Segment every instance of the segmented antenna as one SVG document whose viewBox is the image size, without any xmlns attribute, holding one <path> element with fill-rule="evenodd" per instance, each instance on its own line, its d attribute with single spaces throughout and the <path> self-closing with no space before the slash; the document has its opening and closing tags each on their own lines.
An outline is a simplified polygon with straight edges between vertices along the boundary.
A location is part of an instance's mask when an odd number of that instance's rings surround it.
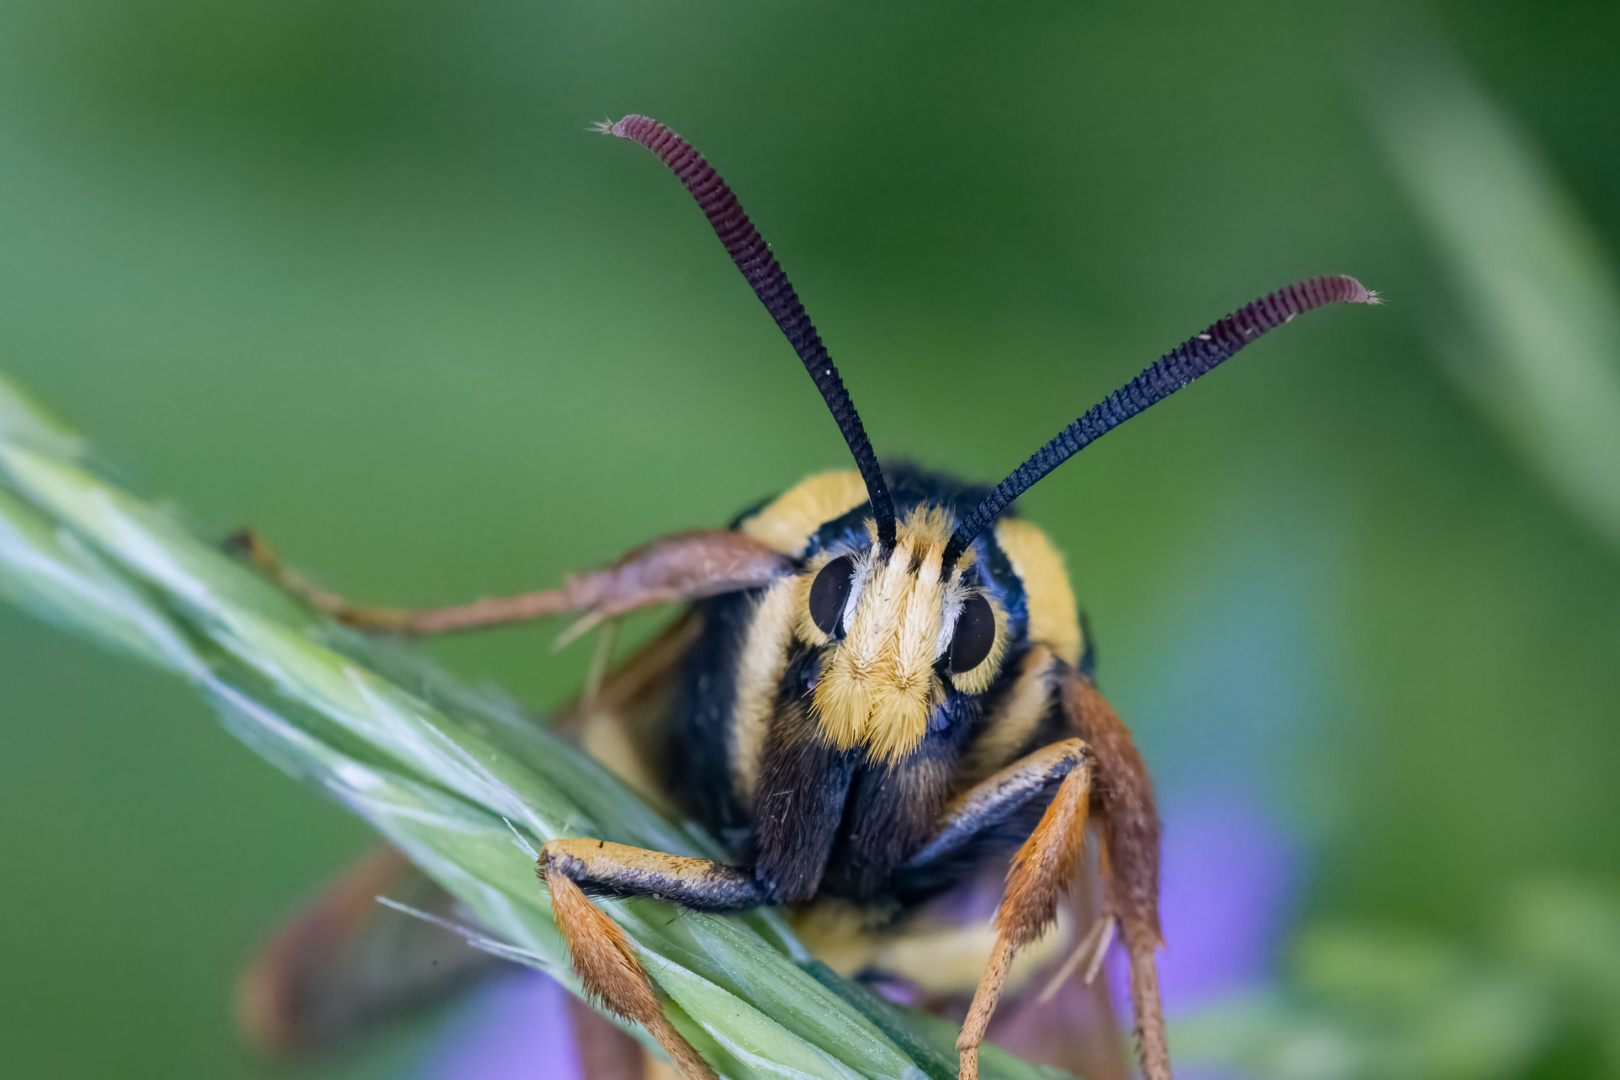
<svg viewBox="0 0 1620 1080">
<path fill-rule="evenodd" d="M 601 132 L 636 141 L 657 155 L 689 190 L 730 255 L 799 356 L 825 400 L 848 445 L 868 491 L 882 549 L 892 550 L 896 541 L 896 513 L 881 469 L 857 412 L 826 349 L 783 270 L 723 179 L 689 143 L 654 119 L 631 114 L 615 123 L 597 125 Z"/>
<path fill-rule="evenodd" d="M 1377 296 L 1350 276 L 1324 276 L 1290 285 L 1244 307 L 1173 349 L 1065 428 L 987 495 L 975 511 L 957 525 L 944 553 L 944 566 L 950 566 L 986 528 L 990 527 L 1015 499 L 1069 458 L 1117 426 L 1204 375 L 1258 337 L 1300 314 L 1331 302 L 1378 303 Z"/>
</svg>

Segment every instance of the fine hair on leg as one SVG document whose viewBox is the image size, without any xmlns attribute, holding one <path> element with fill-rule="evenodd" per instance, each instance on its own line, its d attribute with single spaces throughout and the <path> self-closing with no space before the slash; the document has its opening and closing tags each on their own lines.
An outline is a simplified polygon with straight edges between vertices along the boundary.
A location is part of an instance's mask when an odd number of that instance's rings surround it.
<svg viewBox="0 0 1620 1080">
<path fill-rule="evenodd" d="M 1055 921 L 1060 897 L 1079 869 L 1091 792 L 1091 763 L 1083 745 L 1071 739 L 1079 758 L 1065 777 L 1032 834 L 1013 857 L 1006 892 L 994 920 L 998 941 L 979 983 L 958 1040 L 961 1080 L 978 1080 L 978 1048 L 1004 988 L 1015 951 L 1039 938 Z M 1000 773 L 985 784 L 997 783 Z"/>
<path fill-rule="evenodd" d="M 1072 729 L 1094 752 L 1097 772 L 1097 799 L 1101 813 L 1108 901 L 1119 921 L 1122 940 L 1129 958 L 1135 1026 L 1143 1071 L 1148 1080 L 1170 1080 L 1172 1073 L 1155 960 L 1155 951 L 1163 945 L 1158 908 L 1160 849 L 1160 824 L 1146 767 L 1128 729 L 1091 680 L 1064 664 L 1058 672 L 1061 702 Z"/>
<path fill-rule="evenodd" d="M 717 1075 L 668 1020 L 650 980 L 623 928 L 592 904 L 578 885 L 562 873 L 548 875 L 554 918 L 587 994 L 603 1007 L 624 1018 L 643 1025 L 671 1057 L 687 1080 L 717 1080 Z"/>
</svg>

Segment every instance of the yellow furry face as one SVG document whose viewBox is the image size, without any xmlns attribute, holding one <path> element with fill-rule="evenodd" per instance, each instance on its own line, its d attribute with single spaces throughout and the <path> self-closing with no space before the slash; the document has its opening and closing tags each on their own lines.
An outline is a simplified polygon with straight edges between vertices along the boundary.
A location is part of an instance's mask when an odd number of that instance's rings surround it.
<svg viewBox="0 0 1620 1080">
<path fill-rule="evenodd" d="M 874 531 L 872 546 L 853 555 L 854 570 L 841 618 L 842 638 L 825 633 L 809 615 L 809 594 L 816 575 L 835 557 L 829 553 L 814 559 L 800 580 L 797 632 L 801 639 L 824 648 L 822 670 L 813 692 L 812 713 L 825 740 L 841 749 L 865 748 L 869 762 L 893 762 L 914 751 L 923 739 L 935 709 L 945 701 L 946 689 L 936 668 L 950 648 L 957 621 L 972 590 L 963 586 L 963 571 L 973 564 L 971 552 L 949 569 L 941 565 L 951 523 L 941 510 L 918 510 L 900 525 L 895 549 L 887 559 L 879 560 Z M 969 671 L 948 674 L 958 691 L 982 692 L 994 678 L 1005 650 L 1006 614 L 992 601 L 996 624 L 995 641 L 988 656 Z"/>
</svg>

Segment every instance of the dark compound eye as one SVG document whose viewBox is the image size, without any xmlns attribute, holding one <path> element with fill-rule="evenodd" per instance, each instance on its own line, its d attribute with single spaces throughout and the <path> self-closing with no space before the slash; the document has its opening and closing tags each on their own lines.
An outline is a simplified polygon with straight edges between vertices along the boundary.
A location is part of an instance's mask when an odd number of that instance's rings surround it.
<svg viewBox="0 0 1620 1080">
<path fill-rule="evenodd" d="M 974 669 L 988 657 L 994 644 L 996 628 L 993 610 L 988 600 L 981 594 L 975 593 L 968 598 L 956 624 L 949 652 L 950 669 L 955 673 L 963 673 Z"/>
<path fill-rule="evenodd" d="M 812 584 L 808 603 L 810 616 L 815 625 L 828 635 L 835 634 L 851 590 L 854 567 L 853 559 L 849 556 L 842 556 L 827 564 L 817 575 Z"/>
</svg>

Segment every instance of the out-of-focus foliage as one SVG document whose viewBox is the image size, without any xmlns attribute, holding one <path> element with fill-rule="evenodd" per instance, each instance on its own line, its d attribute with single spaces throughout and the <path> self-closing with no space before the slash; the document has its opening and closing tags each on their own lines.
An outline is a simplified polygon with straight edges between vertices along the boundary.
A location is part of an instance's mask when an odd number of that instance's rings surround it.
<svg viewBox="0 0 1620 1080">
<path fill-rule="evenodd" d="M 1288 972 L 1278 987 L 1214 1008 L 1177 1026 L 1174 1036 L 1184 1060 L 1221 1064 L 1253 1077 L 1298 1080 L 1490 1080 L 1547 1075 L 1615 1076 L 1620 1058 L 1620 900 L 1569 882 L 1544 880 L 1521 883 L 1498 903 L 1489 935 L 1471 948 L 1430 934 L 1329 924 L 1306 930 L 1294 944 Z"/>
<path fill-rule="evenodd" d="M 1601 363 L 1602 276 L 1620 248 L 1619 4 L 1490 0 L 1409 5 L 1169 0 L 1143 3 L 783 5 L 265 0 L 12 0 L 0 6 L 0 367 L 94 438 L 116 466 L 202 517 L 204 534 L 252 523 L 324 583 L 375 602 L 443 602 L 549 584 L 667 530 L 708 524 L 846 455 L 801 371 L 680 190 L 641 152 L 585 133 L 590 121 L 635 110 L 665 118 L 719 164 L 782 259 L 841 366 L 880 451 L 993 481 L 1092 401 L 1218 314 L 1303 274 L 1348 271 L 1383 292 L 1389 306 L 1303 318 L 1057 472 L 1022 502 L 1064 551 L 1100 644 L 1101 678 L 1154 768 L 1170 837 L 1189 835 L 1209 807 L 1245 799 L 1294 843 L 1302 882 L 1283 925 L 1376 927 L 1435 942 L 1489 973 L 1511 966 L 1483 932 L 1505 883 L 1557 877 L 1611 890 L 1620 879 L 1620 563 L 1600 513 L 1603 426 L 1545 376 Z M 401 1076 L 437 1028 L 413 1023 L 338 1060 L 273 1070 L 240 1050 L 227 1016 L 232 972 L 279 912 L 371 842 L 369 831 L 241 752 L 186 689 L 0 608 L 1 1054 L 18 1075 Z M 433 645 L 438 661 L 542 707 L 578 688 L 589 649 L 550 653 L 551 627 Z M 1414 49 L 1466 74 L 1468 123 L 1412 149 L 1455 93 L 1410 73 Z M 1555 1033 L 1551 1058 L 1527 1057 L 1538 1077 L 1602 1075 L 1603 1056 Z M 1565 348 L 1549 357 L 1533 324 L 1552 313 Z M 1195 949 L 1170 925 L 1171 958 Z"/>
<path fill-rule="evenodd" d="M 1620 546 L 1620 284 L 1589 227 L 1528 141 L 1443 57 L 1430 54 L 1388 73 L 1376 86 L 1377 118 L 1398 173 L 1441 253 L 1468 321 L 1464 328 L 1436 316 L 1434 329 L 1448 369 L 1576 510 Z"/>
<path fill-rule="evenodd" d="M 1620 292 L 1592 233 L 1524 138 L 1444 56 L 1431 53 L 1381 72 L 1373 90 L 1376 117 L 1396 168 L 1452 277 L 1466 324 L 1433 315 L 1438 353 L 1453 376 L 1577 512 L 1613 541 L 1620 541 Z M 1574 882 L 1529 879 L 1498 902 L 1488 943 L 1472 948 L 1436 934 L 1329 923 L 1306 927 L 1294 943 L 1289 975 L 1276 989 L 1208 1010 L 1176 1031 L 1182 1053 L 1278 1080 L 1480 1080 L 1568 1073 L 1620 1074 L 1620 901 Z"/>
</svg>

